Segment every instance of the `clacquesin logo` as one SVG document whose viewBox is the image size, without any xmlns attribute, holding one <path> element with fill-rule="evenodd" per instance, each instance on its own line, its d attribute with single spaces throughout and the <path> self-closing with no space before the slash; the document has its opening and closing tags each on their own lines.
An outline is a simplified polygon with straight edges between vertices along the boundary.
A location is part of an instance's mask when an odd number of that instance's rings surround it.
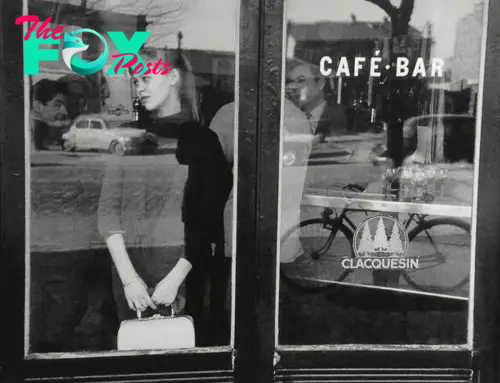
<svg viewBox="0 0 500 383">
<path fill-rule="evenodd" d="M 109 57 L 109 49 L 107 41 L 101 34 L 92 29 L 80 29 L 69 33 L 65 32 L 63 26 L 58 26 L 52 30 L 47 26 L 52 18 L 46 19 L 38 28 L 35 35 L 32 35 L 40 21 L 37 15 L 26 15 L 17 18 L 14 24 L 18 25 L 27 22 L 34 22 L 24 37 L 24 74 L 33 75 L 39 74 L 39 67 L 40 61 L 56 61 L 60 59 L 58 49 L 41 49 L 40 45 L 49 44 L 60 44 L 63 38 L 62 54 L 65 65 L 74 72 L 83 75 L 89 75 L 97 72 L 103 68 Z M 116 59 L 106 75 L 121 75 L 128 68 L 132 68 L 135 75 L 165 75 L 170 71 L 169 63 L 163 62 L 161 58 L 155 63 L 145 63 L 141 58 L 138 53 L 151 32 L 135 32 L 129 41 L 123 32 L 107 32 L 109 37 L 120 53 L 110 56 Z M 97 59 L 90 61 L 82 59 L 75 54 L 89 49 L 89 45 L 84 44 L 82 38 L 75 36 L 82 33 L 90 33 L 95 35 L 104 43 L 104 50 Z"/>
<path fill-rule="evenodd" d="M 355 258 L 344 258 L 341 263 L 343 268 L 351 269 L 419 269 L 419 258 L 407 257 L 408 247 L 409 241 L 407 232 L 405 228 L 398 220 L 391 216 L 387 215 L 380 215 L 365 220 L 357 229 L 354 235 L 353 246 Z"/>
</svg>

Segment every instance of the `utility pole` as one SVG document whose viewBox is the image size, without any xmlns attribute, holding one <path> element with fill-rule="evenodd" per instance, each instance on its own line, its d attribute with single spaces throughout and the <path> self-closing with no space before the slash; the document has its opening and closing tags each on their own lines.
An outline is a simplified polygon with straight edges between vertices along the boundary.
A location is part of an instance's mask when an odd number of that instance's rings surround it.
<svg viewBox="0 0 500 383">
<path fill-rule="evenodd" d="M 391 38 L 389 42 L 389 47 L 390 67 L 388 71 L 388 83 L 390 88 L 388 126 L 387 133 L 387 146 L 389 158 L 392 160 L 394 169 L 402 166 L 404 157 L 403 136 L 403 128 L 404 122 L 407 117 L 406 113 L 408 98 L 408 89 L 407 80 L 400 77 L 396 77 L 396 62 L 399 57 L 406 57 L 408 53 L 409 39 L 409 25 L 414 6 L 415 0 L 401 0 L 399 8 L 393 5 L 390 0 L 366 0 L 382 9 L 390 19 L 391 23 Z M 373 275 L 374 283 L 379 286 L 398 287 L 401 272 L 398 270 L 374 270 Z M 390 188 L 393 192 L 390 194 L 395 200 L 399 200 L 399 180 L 395 178 Z M 397 218 L 398 213 L 390 213 Z"/>
<path fill-rule="evenodd" d="M 391 65 L 389 72 L 390 99 L 388 132 L 388 150 L 390 158 L 393 160 L 395 168 L 402 165 L 404 153 L 403 148 L 403 124 L 406 117 L 407 87 L 405 79 L 396 77 L 396 62 L 399 57 L 406 57 L 409 44 L 409 24 L 414 6 L 414 0 L 402 0 L 399 8 L 391 4 L 390 0 L 365 0 L 378 6 L 385 11 L 390 19 L 391 23 L 390 58 Z"/>
</svg>

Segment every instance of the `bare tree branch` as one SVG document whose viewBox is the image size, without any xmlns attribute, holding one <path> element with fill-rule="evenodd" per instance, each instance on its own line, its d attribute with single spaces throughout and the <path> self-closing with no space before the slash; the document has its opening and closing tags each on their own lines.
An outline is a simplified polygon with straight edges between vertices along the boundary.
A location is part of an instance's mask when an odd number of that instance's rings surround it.
<svg viewBox="0 0 500 383">
<path fill-rule="evenodd" d="M 401 19 L 401 21 L 404 25 L 408 25 L 410 21 L 414 6 L 414 0 L 402 0 L 399 10 Z"/>
<path fill-rule="evenodd" d="M 88 13 L 98 9 L 101 10 L 113 11 L 121 13 L 146 16 L 147 23 L 149 24 L 148 30 L 152 32 L 148 38 L 147 45 L 155 47 L 163 47 L 168 41 L 168 45 L 176 46 L 172 35 L 178 32 L 182 26 L 183 15 L 189 6 L 189 1 L 183 0 L 86 0 L 88 4 Z M 29 0 L 32 1 L 41 1 L 39 0 Z"/>
<path fill-rule="evenodd" d="M 182 0 L 178 0 L 174 2 L 171 1 L 168 7 L 165 7 L 165 5 L 156 3 L 155 5 L 150 6 L 147 12 L 149 16 L 156 19 L 169 15 L 169 16 L 173 13 L 182 11 L 184 3 Z"/>
<path fill-rule="evenodd" d="M 48 2 L 41 0 L 31 0 L 29 3 L 29 12 L 38 16 L 40 20 L 44 20 L 50 17 L 54 17 L 54 14 L 56 14 L 59 4 L 54 2 Z"/>
<path fill-rule="evenodd" d="M 145 14 L 151 11 L 151 7 L 152 9 L 154 6 L 154 0 L 149 0 L 148 4 L 144 6 L 141 12 L 138 13 L 143 14 Z"/>
<path fill-rule="evenodd" d="M 386 12 L 386 14 L 390 17 L 394 16 L 395 14 L 398 10 L 395 6 L 391 4 L 390 0 L 365 0 L 367 1 L 375 5 L 376 5 Z"/>
</svg>

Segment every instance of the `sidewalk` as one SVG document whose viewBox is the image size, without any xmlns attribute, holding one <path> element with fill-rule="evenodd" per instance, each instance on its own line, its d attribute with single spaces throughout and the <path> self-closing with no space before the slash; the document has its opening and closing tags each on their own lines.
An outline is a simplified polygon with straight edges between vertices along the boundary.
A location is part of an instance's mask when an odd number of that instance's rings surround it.
<svg viewBox="0 0 500 383">
<path fill-rule="evenodd" d="M 30 225 L 30 250 L 42 255 L 45 254 L 50 257 L 56 253 L 101 250 L 107 248 L 104 240 L 98 230 L 97 213 L 91 213 L 87 215 L 74 213 L 70 214 L 58 213 L 45 214 L 41 215 L 35 214 L 32 215 Z M 183 225 L 180 212 L 172 210 L 172 215 L 161 220 L 162 226 L 157 226 L 149 225 L 155 231 L 161 231 L 164 235 L 157 234 L 157 238 L 163 238 L 163 243 L 144 243 L 143 246 L 152 246 L 179 247 L 183 245 L 184 241 Z"/>
<path fill-rule="evenodd" d="M 77 165 L 104 166 L 108 161 L 119 160 L 132 164 L 143 165 L 149 163 L 158 163 L 168 161 L 169 164 L 178 164 L 175 155 L 175 148 L 167 146 L 161 146 L 156 154 L 148 155 L 127 155 L 123 157 L 119 157 L 115 155 L 101 152 L 77 152 L 47 151 L 32 152 L 30 157 L 31 167 L 52 166 Z"/>
<path fill-rule="evenodd" d="M 312 294 L 294 288 L 281 281 L 279 303 L 280 344 L 325 344 L 360 343 L 364 344 L 431 343 L 436 340 L 441 343 L 460 344 L 465 341 L 467 317 L 466 302 L 369 289 L 363 289 L 353 286 L 338 286 Z M 114 337 L 119 325 L 115 315 L 110 275 L 111 258 L 105 249 L 55 253 L 48 257 L 39 253 L 32 254 L 31 266 L 30 313 L 30 340 L 31 352 L 62 351 L 98 351 L 111 350 L 114 345 Z M 168 248 L 174 262 L 182 253 L 182 248 Z M 56 344 L 47 342 L 57 340 Z"/>
<path fill-rule="evenodd" d="M 386 132 L 378 133 L 365 132 L 363 133 L 355 134 L 351 134 L 335 136 L 328 137 L 326 138 L 327 142 L 342 143 L 348 142 L 371 141 L 386 140 Z"/>
<path fill-rule="evenodd" d="M 369 160 L 369 154 L 373 147 L 378 143 L 384 143 L 386 139 L 385 133 L 362 133 L 354 135 L 343 135 L 327 137 L 325 143 L 319 143 L 314 146 L 310 156 L 311 162 L 332 157 L 336 158 L 346 156 L 345 160 L 352 160 L 356 162 L 364 162 Z"/>
</svg>

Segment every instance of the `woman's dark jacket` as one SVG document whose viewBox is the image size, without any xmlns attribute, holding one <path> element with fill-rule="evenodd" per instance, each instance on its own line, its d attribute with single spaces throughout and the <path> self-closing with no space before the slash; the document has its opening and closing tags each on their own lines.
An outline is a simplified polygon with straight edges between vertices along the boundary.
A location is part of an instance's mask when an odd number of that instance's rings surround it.
<svg viewBox="0 0 500 383">
<path fill-rule="evenodd" d="M 178 115 L 153 121 L 148 130 L 162 138 L 177 139 L 176 158 L 179 164 L 187 166 L 187 177 L 182 198 L 182 217 L 185 240 L 190 242 L 190 251 L 185 251 L 185 256 L 195 267 L 199 257 L 204 251 L 196 249 L 206 249 L 207 242 L 223 241 L 223 210 L 233 184 L 232 170 L 225 157 L 217 135 L 207 127 L 202 127 L 196 122 Z M 177 226 L 177 221 L 172 221 L 172 200 L 179 191 L 179 182 L 175 182 L 167 176 L 161 163 L 167 156 L 159 155 L 155 166 L 144 165 L 144 169 L 138 170 L 133 158 L 113 159 L 107 166 L 99 203 L 99 229 L 104 238 L 118 232 L 123 233 L 128 247 L 157 247 L 162 244 L 162 238 L 168 236 L 169 226 Z M 139 181 L 137 174 L 141 174 Z"/>
</svg>

